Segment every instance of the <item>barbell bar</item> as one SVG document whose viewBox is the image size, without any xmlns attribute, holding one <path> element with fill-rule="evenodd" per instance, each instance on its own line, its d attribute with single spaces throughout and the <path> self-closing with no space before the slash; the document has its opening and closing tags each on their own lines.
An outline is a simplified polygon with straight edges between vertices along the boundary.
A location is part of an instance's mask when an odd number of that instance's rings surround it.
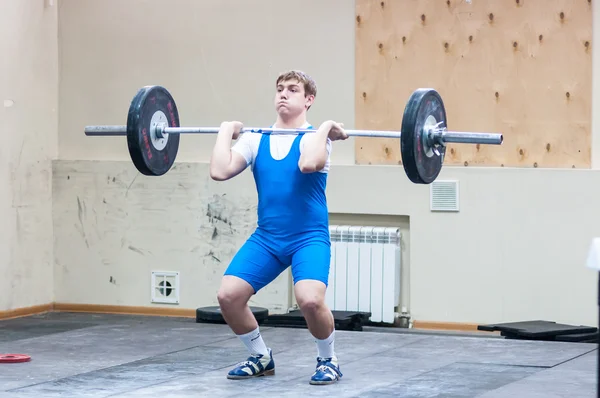
<svg viewBox="0 0 600 398">
<path fill-rule="evenodd" d="M 448 143 L 494 144 L 498 144 L 502 143 L 502 134 L 474 133 L 468 132 L 446 131 L 442 128 L 430 129 L 430 136 L 432 140 Z M 164 124 L 155 126 L 157 137 L 162 137 L 166 134 L 217 134 L 219 131 L 219 127 L 167 127 Z M 113 126 L 85 126 L 85 134 L 88 136 L 127 136 L 127 126 L 123 125 L 115 125 Z M 401 131 L 386 130 L 352 130 L 344 129 L 348 136 L 353 136 L 379 138 L 401 138 Z M 242 128 L 241 133 L 257 133 L 274 135 L 281 134 L 294 134 L 313 133 L 317 131 L 316 129 L 287 129 L 250 127 L 248 128 Z"/>
<path fill-rule="evenodd" d="M 377 138 L 400 138 L 402 161 L 406 174 L 413 183 L 428 184 L 434 181 L 441 171 L 447 143 L 498 145 L 503 143 L 503 135 L 499 133 L 482 133 L 451 131 L 446 130 L 447 121 L 445 108 L 441 97 L 435 89 L 421 88 L 414 91 L 406 104 L 403 116 L 401 131 L 369 130 L 345 130 L 348 136 L 355 136 Z M 181 134 L 218 134 L 219 127 L 180 127 L 177 107 L 173 98 L 167 89 L 161 86 L 154 85 L 140 88 L 130 104 L 126 125 L 91 125 L 85 127 L 85 135 L 90 136 L 126 136 L 130 155 L 135 166 L 143 175 L 160 176 L 168 172 L 176 158 Z M 289 129 L 246 127 L 240 133 L 281 134 L 301 134 L 314 133 L 318 129 Z"/>
</svg>

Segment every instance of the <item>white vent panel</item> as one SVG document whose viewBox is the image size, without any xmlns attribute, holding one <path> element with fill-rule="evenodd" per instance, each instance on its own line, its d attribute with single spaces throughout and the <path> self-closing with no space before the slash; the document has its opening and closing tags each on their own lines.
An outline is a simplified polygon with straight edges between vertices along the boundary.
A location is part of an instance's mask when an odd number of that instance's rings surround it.
<svg viewBox="0 0 600 398">
<path fill-rule="evenodd" d="M 459 185 L 458 181 L 441 181 L 437 180 L 430 184 L 430 207 L 431 211 L 440 211 L 455 212 L 459 211 Z"/>
<path fill-rule="evenodd" d="M 180 290 L 179 272 L 163 271 L 152 271 L 151 276 L 151 301 L 154 303 L 179 304 Z"/>
</svg>

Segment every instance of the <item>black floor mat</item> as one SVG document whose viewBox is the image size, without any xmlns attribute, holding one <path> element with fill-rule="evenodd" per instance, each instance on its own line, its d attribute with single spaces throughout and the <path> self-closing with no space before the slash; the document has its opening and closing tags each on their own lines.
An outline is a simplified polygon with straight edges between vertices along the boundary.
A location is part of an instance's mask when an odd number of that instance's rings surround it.
<svg viewBox="0 0 600 398">
<path fill-rule="evenodd" d="M 226 323 L 223 317 L 219 306 L 209 306 L 207 307 L 203 307 L 197 308 L 196 313 L 196 323 L 211 323 L 224 324 Z M 267 318 L 268 314 L 268 309 L 260 307 L 250 306 L 250 309 L 258 323 L 261 324 Z"/>
<path fill-rule="evenodd" d="M 597 340 L 598 336 L 598 328 L 589 326 L 562 324 L 550 321 L 536 320 L 532 321 L 528 321 L 504 323 L 497 324 L 479 325 L 477 330 L 488 331 L 500 331 L 502 336 L 511 339 L 555 341 L 588 342 Z"/>
<path fill-rule="evenodd" d="M 338 330 L 363 331 L 363 326 L 368 320 L 372 313 L 364 312 L 340 311 L 332 311 L 334 317 L 335 327 Z M 263 323 L 264 325 L 295 328 L 307 328 L 306 322 L 300 310 L 295 310 L 285 314 L 280 314 L 270 315 Z"/>
</svg>

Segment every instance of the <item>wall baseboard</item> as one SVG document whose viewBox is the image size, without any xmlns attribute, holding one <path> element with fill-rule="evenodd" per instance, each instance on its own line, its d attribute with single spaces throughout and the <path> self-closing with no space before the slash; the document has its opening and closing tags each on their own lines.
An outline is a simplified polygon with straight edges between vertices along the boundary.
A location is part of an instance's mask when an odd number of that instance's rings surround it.
<svg viewBox="0 0 600 398">
<path fill-rule="evenodd" d="M 54 311 L 59 312 L 76 312 L 95 313 L 118 314 L 136 315 L 159 316 L 195 318 L 196 316 L 196 309 L 182 308 L 154 307 L 132 306 L 107 305 L 87 304 L 54 303 Z"/>
<path fill-rule="evenodd" d="M 35 315 L 39 314 L 53 311 L 54 303 L 45 304 L 27 307 L 19 308 L 11 310 L 0 311 L 0 320 L 5 319 L 10 319 L 28 316 Z"/>
<path fill-rule="evenodd" d="M 192 318 L 196 318 L 196 309 L 156 307 L 126 306 L 106 305 L 84 304 L 55 303 L 46 304 L 3 311 L 0 311 L 0 320 L 10 319 L 40 314 L 50 312 L 76 312 L 95 313 L 118 314 L 158 316 L 179 317 Z"/>
<path fill-rule="evenodd" d="M 481 331 L 477 329 L 478 324 L 466 323 L 443 322 L 427 321 L 419 321 L 415 320 L 413 323 L 413 329 L 434 330 L 451 331 L 474 332 L 487 333 L 485 334 L 491 333 L 486 331 Z"/>
</svg>

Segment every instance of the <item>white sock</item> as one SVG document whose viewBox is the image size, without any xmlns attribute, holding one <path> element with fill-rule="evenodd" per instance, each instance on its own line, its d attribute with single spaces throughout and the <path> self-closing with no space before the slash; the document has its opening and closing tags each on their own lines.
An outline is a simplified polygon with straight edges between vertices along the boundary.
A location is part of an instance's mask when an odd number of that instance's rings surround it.
<svg viewBox="0 0 600 398">
<path fill-rule="evenodd" d="M 250 332 L 238 336 L 244 344 L 251 354 L 261 354 L 266 356 L 270 355 L 269 354 L 268 350 L 259 331 L 259 326 L 256 329 Z"/>
<path fill-rule="evenodd" d="M 329 337 L 323 340 L 317 339 L 316 340 L 317 347 L 318 351 L 318 356 L 322 358 L 331 358 L 335 356 L 334 351 L 334 341 L 335 329 Z"/>
</svg>

